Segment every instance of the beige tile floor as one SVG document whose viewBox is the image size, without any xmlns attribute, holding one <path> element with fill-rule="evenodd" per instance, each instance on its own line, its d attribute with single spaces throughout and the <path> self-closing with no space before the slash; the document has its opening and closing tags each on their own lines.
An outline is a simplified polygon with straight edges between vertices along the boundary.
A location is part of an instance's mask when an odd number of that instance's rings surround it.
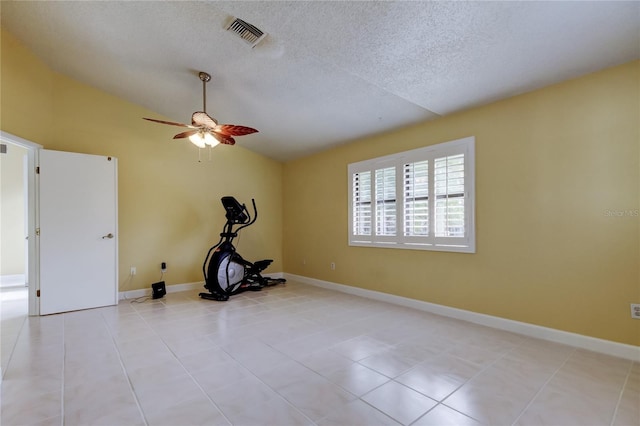
<svg viewBox="0 0 640 426">
<path fill-rule="evenodd" d="M 42 317 L 26 317 L 25 292 L 2 292 L 2 425 L 397 425 L 640 425 L 640 364 L 409 309 L 289 281 L 287 285 L 239 295 L 224 303 L 201 300 L 195 291 L 168 294 L 164 299 L 140 303 L 122 302 L 117 306 Z"/>
</svg>

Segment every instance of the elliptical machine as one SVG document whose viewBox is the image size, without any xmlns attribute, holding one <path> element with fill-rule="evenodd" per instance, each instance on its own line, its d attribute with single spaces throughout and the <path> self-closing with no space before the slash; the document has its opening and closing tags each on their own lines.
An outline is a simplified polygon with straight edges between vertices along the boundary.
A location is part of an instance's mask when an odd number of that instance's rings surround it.
<svg viewBox="0 0 640 426">
<path fill-rule="evenodd" d="M 219 242 L 209 249 L 203 265 L 203 272 L 205 279 L 205 287 L 210 293 L 200 293 L 199 296 L 207 300 L 226 301 L 232 295 L 247 291 L 258 291 L 267 286 L 271 286 L 286 282 L 284 278 L 273 278 L 261 276 L 261 272 L 272 263 L 272 259 L 261 260 L 253 263 L 245 260 L 237 253 L 232 241 L 238 236 L 239 231 L 253 224 L 257 218 L 256 200 L 252 199 L 254 214 L 252 218 L 245 205 L 239 203 L 233 196 L 225 196 L 220 199 L 226 212 L 227 221 L 220 236 Z"/>
</svg>

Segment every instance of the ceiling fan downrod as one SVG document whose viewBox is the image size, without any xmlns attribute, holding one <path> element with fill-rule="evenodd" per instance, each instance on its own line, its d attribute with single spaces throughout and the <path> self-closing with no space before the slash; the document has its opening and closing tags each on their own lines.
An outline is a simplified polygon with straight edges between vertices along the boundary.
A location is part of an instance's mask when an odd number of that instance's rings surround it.
<svg viewBox="0 0 640 426">
<path fill-rule="evenodd" d="M 204 72 L 199 72 L 199 77 L 203 83 L 203 112 L 207 113 L 206 112 L 206 83 L 210 81 L 211 77 L 208 73 Z"/>
</svg>

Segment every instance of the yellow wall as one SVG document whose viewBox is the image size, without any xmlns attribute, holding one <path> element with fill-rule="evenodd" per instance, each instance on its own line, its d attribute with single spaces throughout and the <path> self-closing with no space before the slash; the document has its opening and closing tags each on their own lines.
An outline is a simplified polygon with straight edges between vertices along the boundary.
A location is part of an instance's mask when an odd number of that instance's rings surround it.
<svg viewBox="0 0 640 426">
<path fill-rule="evenodd" d="M 203 162 L 199 163 L 197 149 L 187 141 L 172 141 L 174 129 L 142 120 L 142 117 L 159 117 L 158 114 L 53 72 L 6 32 L 2 31 L 1 117 L 0 124 L 2 130 L 42 145 L 47 149 L 113 156 L 119 159 L 119 278 L 121 291 L 148 287 L 160 279 L 160 262 L 168 262 L 168 272 L 163 279 L 169 284 L 202 281 L 202 264 L 209 247 L 217 242 L 225 220 L 220 197 L 233 194 L 239 201 L 249 204 L 252 197 L 256 199 L 260 216 L 255 224 L 243 231 L 238 246 L 239 252 L 250 261 L 269 257 L 275 260 L 269 271 L 282 271 L 282 164 L 237 146 L 219 146 L 212 152 L 212 161 L 208 160 L 208 151 L 202 151 Z M 137 266 L 137 276 L 129 278 L 130 266 Z"/>
<path fill-rule="evenodd" d="M 1 48 L 0 53 L 0 125 L 4 131 L 10 131 L 5 127 L 10 125 L 13 132 L 8 132 L 43 145 L 50 140 L 53 121 L 52 107 L 53 97 L 53 74 L 46 66 L 29 51 L 25 49 L 13 36 L 4 30 L 0 31 Z"/>
<path fill-rule="evenodd" d="M 21 275 L 26 273 L 25 260 L 26 234 L 25 230 L 24 163 L 27 153 L 27 149 L 14 145 L 8 145 L 6 154 L 0 154 L 0 275 Z"/>
<path fill-rule="evenodd" d="M 607 216 L 607 212 L 640 209 L 640 159 L 639 144 L 640 62 L 634 62 L 493 104 L 388 133 L 378 135 L 284 165 L 284 259 L 287 272 L 327 281 L 369 289 L 633 345 L 640 345 L 640 321 L 631 319 L 629 303 L 640 303 L 640 240 L 639 217 L 627 216 Z M 465 137 L 476 136 L 476 200 L 477 254 L 467 254 L 347 246 L 347 163 Z M 336 262 L 336 270 L 330 270 L 330 262 Z"/>
</svg>

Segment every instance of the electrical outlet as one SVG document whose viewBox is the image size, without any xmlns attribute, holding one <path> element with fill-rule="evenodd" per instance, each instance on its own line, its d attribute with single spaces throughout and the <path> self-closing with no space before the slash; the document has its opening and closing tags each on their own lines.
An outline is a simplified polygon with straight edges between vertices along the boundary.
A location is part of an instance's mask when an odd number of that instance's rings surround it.
<svg viewBox="0 0 640 426">
<path fill-rule="evenodd" d="M 336 265 L 335 262 L 331 262 L 330 266 L 331 270 L 335 270 L 336 269 Z"/>
<path fill-rule="evenodd" d="M 136 273 L 137 271 L 135 266 L 132 266 L 130 269 L 130 275 L 136 275 Z"/>
<path fill-rule="evenodd" d="M 630 304 L 631 310 L 631 317 L 635 319 L 640 319 L 640 304 L 632 304 L 634 303 Z"/>
<path fill-rule="evenodd" d="M 166 262 L 162 262 L 161 265 L 161 270 L 162 272 L 166 272 L 167 268 L 167 266 Z"/>
</svg>

